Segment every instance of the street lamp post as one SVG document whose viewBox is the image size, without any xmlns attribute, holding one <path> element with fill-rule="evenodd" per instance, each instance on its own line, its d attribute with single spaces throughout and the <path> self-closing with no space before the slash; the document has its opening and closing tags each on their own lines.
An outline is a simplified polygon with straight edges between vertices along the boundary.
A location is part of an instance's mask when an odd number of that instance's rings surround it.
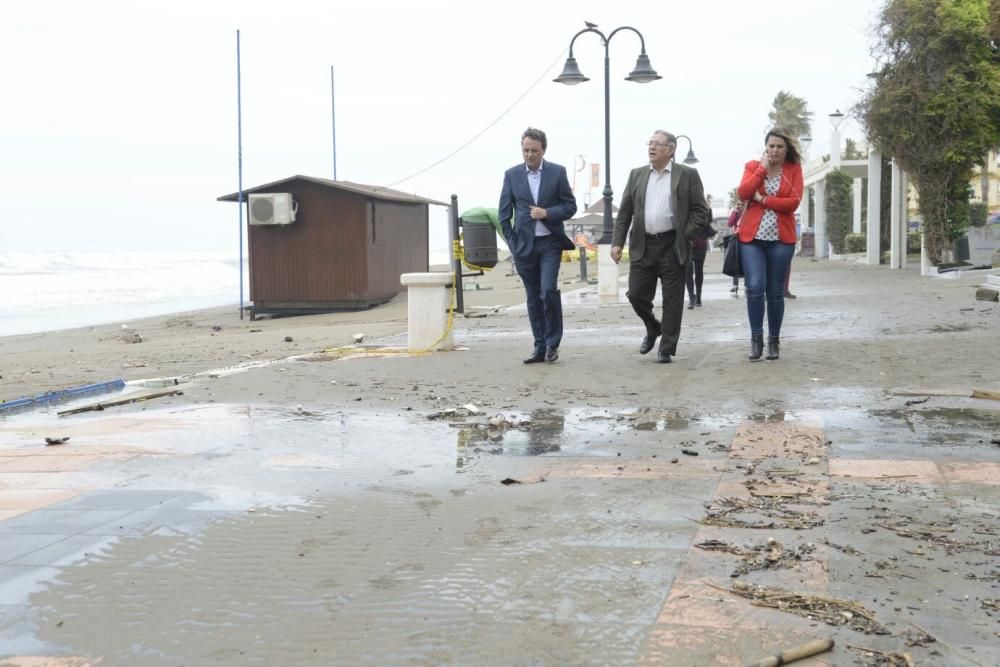
<svg viewBox="0 0 1000 667">
<path fill-rule="evenodd" d="M 676 139 L 686 139 L 689 145 L 689 150 L 684 160 L 683 159 L 684 164 L 692 165 L 699 162 L 693 151 L 693 145 L 691 139 L 686 135 L 676 135 Z"/>
<path fill-rule="evenodd" d="M 645 50 L 644 38 L 638 30 L 629 26 L 618 27 L 606 36 L 594 26 L 588 23 L 588 27 L 580 31 L 572 38 L 567 59 L 562 74 L 552 81 L 568 85 L 575 85 L 590 80 L 582 74 L 573 55 L 573 46 L 578 36 L 589 32 L 597 34 L 601 39 L 605 49 L 604 70 L 605 79 L 604 102 L 605 137 L 605 183 L 603 191 L 604 210 L 602 235 L 597 244 L 610 244 L 612 239 L 613 225 L 612 209 L 613 193 L 610 183 L 610 65 L 609 50 L 610 40 L 623 29 L 633 32 L 640 38 L 641 50 L 634 69 L 625 79 L 638 83 L 647 83 L 661 78 L 651 66 Z"/>
</svg>

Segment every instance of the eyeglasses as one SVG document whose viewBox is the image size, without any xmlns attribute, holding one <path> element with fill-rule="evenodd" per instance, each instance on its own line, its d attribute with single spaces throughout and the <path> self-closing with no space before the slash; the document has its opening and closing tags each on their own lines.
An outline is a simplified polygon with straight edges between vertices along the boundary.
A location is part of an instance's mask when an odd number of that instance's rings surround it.
<svg viewBox="0 0 1000 667">
<path fill-rule="evenodd" d="M 675 145 L 673 144 L 661 142 L 651 141 L 647 143 L 647 147 L 669 147 Z"/>
</svg>

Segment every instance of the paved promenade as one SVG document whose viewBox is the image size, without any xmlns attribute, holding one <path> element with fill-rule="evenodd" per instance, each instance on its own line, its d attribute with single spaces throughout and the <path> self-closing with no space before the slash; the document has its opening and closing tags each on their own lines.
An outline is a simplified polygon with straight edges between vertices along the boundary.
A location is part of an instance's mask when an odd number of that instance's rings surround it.
<svg viewBox="0 0 1000 667">
<path fill-rule="evenodd" d="M 56 410 L 94 403 L 103 396 L 0 418 L 0 665 L 71 667 L 119 665 L 742 665 L 818 639 L 833 638 L 835 648 L 800 665 L 997 665 L 1000 655 L 1000 400 L 973 397 L 973 390 L 1000 391 L 1000 307 L 973 299 L 978 279 L 929 280 L 907 271 L 795 258 L 780 361 L 748 363 L 744 299 L 731 297 L 714 253 L 707 268 L 704 307 L 686 311 L 676 362 L 663 366 L 636 352 L 644 331 L 626 302 L 599 304 L 594 287 L 574 281 L 575 264 L 562 268 L 566 331 L 559 363 L 522 366 L 531 344 L 517 282 L 500 269 L 465 294 L 472 318 L 458 318 L 454 352 L 412 356 L 390 350 L 406 342 L 398 306 L 356 321 L 295 319 L 191 326 L 188 335 L 218 346 L 217 362 L 177 372 L 179 395 L 63 417 Z M 294 336 L 297 359 L 270 347 L 249 370 L 233 368 L 252 327 L 275 341 Z M 346 349 L 343 332 L 368 321 L 367 347 Z M 147 347 L 163 360 L 151 376 L 171 377 L 168 348 Z M 107 344 L 107 357 L 86 362 L 100 374 L 123 348 Z M 163 390 L 133 382 L 127 396 Z M 45 446 L 45 437 L 69 437 L 65 444 Z M 28 371 L 5 374 L 29 384 Z"/>
</svg>

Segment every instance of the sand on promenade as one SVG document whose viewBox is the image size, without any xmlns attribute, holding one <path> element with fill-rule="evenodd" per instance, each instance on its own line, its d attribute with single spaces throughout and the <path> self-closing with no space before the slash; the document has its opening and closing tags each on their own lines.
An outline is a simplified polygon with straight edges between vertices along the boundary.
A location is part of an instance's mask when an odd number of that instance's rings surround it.
<svg viewBox="0 0 1000 667">
<path fill-rule="evenodd" d="M 558 363 L 524 366 L 532 344 L 520 285 L 501 270 L 465 292 L 468 309 L 485 316 L 456 319 L 456 351 L 419 355 L 379 353 L 347 358 L 321 350 L 349 344 L 357 331 L 378 347 L 405 347 L 405 295 L 373 311 L 248 322 L 219 310 L 128 323 L 145 341 L 125 344 L 119 324 L 1 340 L 3 386 L 16 396 L 113 377 L 183 377 L 183 394 L 65 418 L 46 408 L 0 418 L 0 656 L 11 664 L 198 664 L 594 664 L 739 665 L 824 636 L 837 639 L 830 655 L 801 663 L 806 667 L 858 665 L 857 645 L 913 655 L 916 664 L 997 664 L 995 550 L 1000 513 L 1000 402 L 968 398 L 971 388 L 1000 389 L 1000 309 L 974 299 L 974 279 L 927 280 L 915 274 L 842 262 L 795 260 L 780 361 L 748 363 L 744 299 L 731 297 L 716 255 L 710 255 L 702 308 L 686 310 L 678 355 L 669 366 L 637 353 L 644 330 L 626 301 L 599 303 L 593 286 L 576 281 L 576 265 L 563 265 L 565 333 Z M 876 622 L 837 612 L 825 622 L 755 605 L 729 590 L 742 557 L 710 547 L 720 543 L 788 557 L 738 574 L 740 581 L 860 604 Z M 241 373 L 207 372 L 255 359 L 277 361 Z M 72 436 L 65 446 L 45 447 L 43 435 Z"/>
</svg>

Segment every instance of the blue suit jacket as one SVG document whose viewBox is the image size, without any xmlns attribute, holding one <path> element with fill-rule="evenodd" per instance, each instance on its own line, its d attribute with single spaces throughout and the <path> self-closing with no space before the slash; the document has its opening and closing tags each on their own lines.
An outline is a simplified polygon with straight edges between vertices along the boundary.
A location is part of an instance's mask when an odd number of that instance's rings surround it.
<svg viewBox="0 0 1000 667">
<path fill-rule="evenodd" d="M 573 250 L 576 246 L 566 235 L 563 222 L 576 214 L 577 206 L 575 196 L 570 188 L 565 168 L 555 163 L 543 161 L 537 203 L 533 199 L 527 177 L 527 172 L 524 162 L 505 171 L 498 211 L 499 221 L 509 248 L 516 259 L 530 257 L 533 247 L 535 235 L 535 220 L 531 219 L 529 210 L 535 204 L 546 209 L 547 217 L 541 221 L 551 232 L 566 250 Z"/>
</svg>

